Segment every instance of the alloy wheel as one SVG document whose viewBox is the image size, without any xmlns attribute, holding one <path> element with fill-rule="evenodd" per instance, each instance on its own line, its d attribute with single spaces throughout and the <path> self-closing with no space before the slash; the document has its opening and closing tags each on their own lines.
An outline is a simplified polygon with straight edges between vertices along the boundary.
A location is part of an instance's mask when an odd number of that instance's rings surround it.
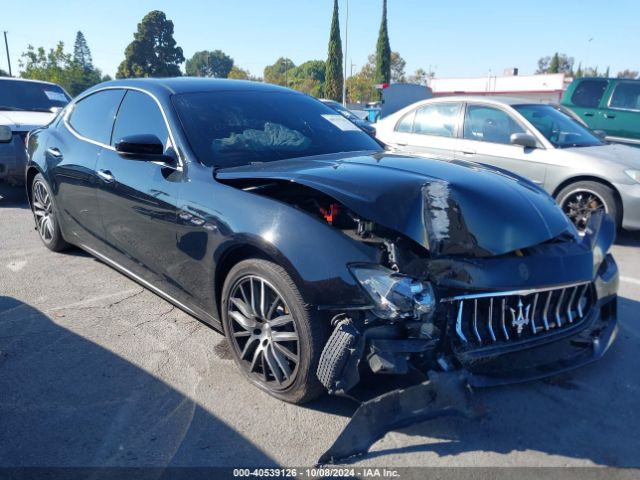
<svg viewBox="0 0 640 480">
<path fill-rule="evenodd" d="M 45 185 L 41 181 L 35 180 L 33 187 L 33 199 L 32 206 L 36 221 L 37 229 L 42 239 L 46 243 L 52 242 L 55 226 L 55 217 L 53 211 L 51 197 Z"/>
<path fill-rule="evenodd" d="M 288 306 L 276 288 L 264 279 L 254 274 L 239 279 L 231 290 L 227 309 L 230 331 L 228 337 L 241 364 L 249 376 L 273 390 L 284 390 L 294 382 L 298 369 L 300 358 L 300 341 L 295 321 Z"/>
<path fill-rule="evenodd" d="M 581 233 L 585 231 L 592 214 L 598 211 L 602 211 L 607 212 L 606 205 L 600 196 L 593 192 L 580 190 L 573 192 L 567 196 L 563 202 L 562 207 L 564 212 L 575 225 Z"/>
</svg>

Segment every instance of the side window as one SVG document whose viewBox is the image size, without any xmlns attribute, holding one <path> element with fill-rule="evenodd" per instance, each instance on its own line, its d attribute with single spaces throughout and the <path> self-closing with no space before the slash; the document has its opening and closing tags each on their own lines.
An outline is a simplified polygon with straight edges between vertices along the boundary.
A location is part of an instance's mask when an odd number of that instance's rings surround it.
<svg viewBox="0 0 640 480">
<path fill-rule="evenodd" d="M 413 131 L 419 134 L 449 137 L 453 137 L 456 123 L 461 106 L 459 103 L 445 103 L 441 104 L 433 104 L 425 106 L 417 110 L 413 126 Z"/>
<path fill-rule="evenodd" d="M 104 90 L 91 95 L 81 100 L 74 105 L 68 121 L 72 128 L 79 134 L 91 140 L 105 144 L 109 144 L 115 116 L 122 98 L 124 94 L 124 90 L 116 89 L 111 90 Z"/>
<path fill-rule="evenodd" d="M 128 90 L 118 113 L 114 129 L 112 140 L 112 144 L 116 143 L 121 139 L 129 135 L 150 134 L 155 135 L 167 147 L 169 136 L 165 121 L 159 108 L 153 98 L 146 94 L 138 91 Z"/>
<path fill-rule="evenodd" d="M 631 110 L 640 110 L 640 82 L 621 82 L 616 86 L 611 98 L 609 105 L 610 108 L 615 108 Z"/>
<path fill-rule="evenodd" d="M 524 129 L 504 111 L 491 107 L 476 105 L 469 105 L 465 113 L 463 137 L 466 139 L 489 142 L 506 144 L 510 144 L 510 138 L 512 133 L 525 133 Z"/>
<path fill-rule="evenodd" d="M 608 81 L 603 79 L 595 79 L 591 80 L 585 80 L 581 81 L 572 95 L 571 102 L 578 107 L 591 108 L 597 108 L 604 93 L 608 85 Z"/>
<path fill-rule="evenodd" d="M 415 115 L 415 110 L 405 115 L 396 125 L 395 131 L 400 132 L 407 133 L 412 132 Z"/>
</svg>

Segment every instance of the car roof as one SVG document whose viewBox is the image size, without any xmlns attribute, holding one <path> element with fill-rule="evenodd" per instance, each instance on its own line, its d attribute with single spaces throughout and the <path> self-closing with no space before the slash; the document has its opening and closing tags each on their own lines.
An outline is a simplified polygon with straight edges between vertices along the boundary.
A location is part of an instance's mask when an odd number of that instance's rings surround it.
<svg viewBox="0 0 640 480">
<path fill-rule="evenodd" d="M 194 77 L 173 77 L 171 78 L 141 78 L 114 80 L 102 83 L 95 86 L 90 91 L 98 90 L 105 87 L 138 88 L 160 94 L 174 94 L 219 91 L 254 91 L 292 93 L 299 93 L 286 88 L 266 83 L 244 80 L 237 80 L 210 78 Z"/>
<path fill-rule="evenodd" d="M 448 96 L 437 97 L 425 100 L 419 103 L 435 103 L 451 101 L 470 102 L 478 102 L 511 106 L 515 105 L 532 104 L 545 104 L 548 102 L 541 102 L 525 98 L 513 96 L 481 95 L 452 95 Z"/>
<path fill-rule="evenodd" d="M 56 86 L 60 88 L 63 88 L 58 85 L 58 84 L 51 82 L 41 80 L 29 79 L 14 77 L 4 77 L 0 76 L 0 81 L 13 81 L 17 82 L 34 83 Z"/>
</svg>

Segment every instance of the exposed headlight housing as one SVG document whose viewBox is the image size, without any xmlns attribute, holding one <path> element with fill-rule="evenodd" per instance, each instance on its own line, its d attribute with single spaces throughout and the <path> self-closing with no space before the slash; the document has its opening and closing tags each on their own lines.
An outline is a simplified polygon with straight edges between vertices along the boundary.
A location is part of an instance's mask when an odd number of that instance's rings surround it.
<svg viewBox="0 0 640 480">
<path fill-rule="evenodd" d="M 636 170 L 630 169 L 632 170 L 626 170 L 625 173 L 636 182 L 640 183 L 640 170 Z"/>
<path fill-rule="evenodd" d="M 367 292 L 375 304 L 374 314 L 385 319 L 394 319 L 410 317 L 426 320 L 432 316 L 436 307 L 436 301 L 432 286 L 427 282 L 422 282 L 377 265 L 357 265 L 349 268 L 359 283 Z"/>
</svg>

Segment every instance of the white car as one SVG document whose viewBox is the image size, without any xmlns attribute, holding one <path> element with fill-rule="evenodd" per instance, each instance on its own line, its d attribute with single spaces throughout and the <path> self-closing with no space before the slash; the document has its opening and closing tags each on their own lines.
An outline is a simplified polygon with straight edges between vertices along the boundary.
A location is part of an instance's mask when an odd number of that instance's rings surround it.
<svg viewBox="0 0 640 480">
<path fill-rule="evenodd" d="M 391 115 L 376 124 L 376 137 L 389 146 L 406 153 L 454 161 L 468 161 L 487 164 L 513 172 L 527 178 L 551 194 L 580 231 L 585 231 L 592 213 L 602 211 L 612 216 L 618 226 L 631 230 L 640 230 L 640 148 L 608 143 L 552 105 L 534 102 L 530 100 L 504 97 L 450 96 L 418 102 Z"/>
<path fill-rule="evenodd" d="M 16 184 L 24 184 L 26 160 L 25 140 L 29 131 L 47 124 L 52 121 L 58 111 L 64 107 L 70 100 L 70 96 L 58 85 L 47 82 L 13 78 L 9 77 L 0 77 L 0 180 Z"/>
</svg>

